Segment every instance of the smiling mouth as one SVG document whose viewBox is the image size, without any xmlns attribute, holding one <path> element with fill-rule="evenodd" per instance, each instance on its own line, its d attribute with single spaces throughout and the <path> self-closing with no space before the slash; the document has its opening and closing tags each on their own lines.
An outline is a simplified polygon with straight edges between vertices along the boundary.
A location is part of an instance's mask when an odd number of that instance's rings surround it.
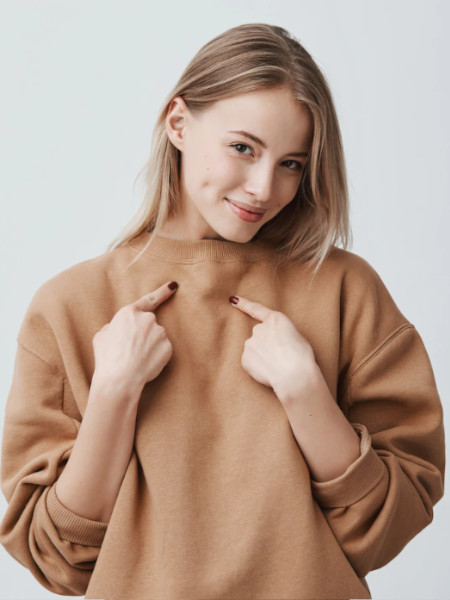
<svg viewBox="0 0 450 600">
<path fill-rule="evenodd" d="M 248 208 L 241 204 L 237 204 L 236 202 L 229 199 L 225 197 L 225 200 L 229 202 L 238 208 L 247 212 L 251 214 L 263 215 L 266 211 L 261 209 L 259 210 L 252 210 Z"/>
<path fill-rule="evenodd" d="M 249 223 L 255 223 L 263 219 L 264 213 L 255 213 L 242 208 L 231 201 L 227 198 L 224 198 L 227 202 L 232 213 L 233 213 L 240 219 Z"/>
</svg>

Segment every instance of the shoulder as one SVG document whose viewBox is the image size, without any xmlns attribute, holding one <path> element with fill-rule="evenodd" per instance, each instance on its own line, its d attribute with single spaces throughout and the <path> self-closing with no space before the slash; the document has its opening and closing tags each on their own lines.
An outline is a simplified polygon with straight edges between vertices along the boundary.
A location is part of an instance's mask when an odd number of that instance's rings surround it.
<svg viewBox="0 0 450 600">
<path fill-rule="evenodd" d="M 108 282 L 114 282 L 123 277 L 128 263 L 131 262 L 133 256 L 126 247 L 119 247 L 96 256 L 76 263 L 60 271 L 45 281 L 36 289 L 30 303 L 31 308 L 47 312 L 57 304 L 82 302 L 86 300 L 86 293 L 91 292 L 95 293 L 96 289 L 100 290 Z"/>
<path fill-rule="evenodd" d="M 78 262 L 62 270 L 46 280 L 35 290 L 31 298 L 24 316 L 17 336 L 17 340 L 47 362 L 52 362 L 51 355 L 56 356 L 58 348 L 57 332 L 74 325 L 75 321 L 89 324 L 91 307 L 93 299 L 103 299 L 114 295 L 114 290 L 125 274 L 127 265 L 132 259 L 133 255 L 125 245 L 89 259 Z"/>
<path fill-rule="evenodd" d="M 352 367 L 376 348 L 380 346 L 397 332 L 403 331 L 405 327 L 412 328 L 412 324 L 402 311 L 379 273 L 369 261 L 353 252 L 339 248 L 335 246 L 324 263 L 323 277 L 336 277 L 339 292 L 340 314 L 340 332 L 342 360 Z"/>
<path fill-rule="evenodd" d="M 334 246 L 329 256 L 328 271 L 335 271 L 340 280 L 341 294 L 343 301 L 348 305 L 354 304 L 356 309 L 369 308 L 372 304 L 375 309 L 395 312 L 400 320 L 407 320 L 400 311 L 380 272 L 365 258 L 353 252 Z"/>
<path fill-rule="evenodd" d="M 393 297 L 379 271 L 365 258 L 351 251 L 333 246 L 322 267 L 319 272 L 324 279 L 333 279 L 335 284 L 339 286 L 342 303 L 347 305 L 354 303 L 361 308 L 361 304 L 375 302 L 391 308 L 396 304 Z"/>
<path fill-rule="evenodd" d="M 350 277 L 355 283 L 360 282 L 366 282 L 370 280 L 381 281 L 381 277 L 371 263 L 360 255 L 348 250 L 333 246 L 324 262 L 325 265 L 339 276 L 343 278 Z"/>
</svg>

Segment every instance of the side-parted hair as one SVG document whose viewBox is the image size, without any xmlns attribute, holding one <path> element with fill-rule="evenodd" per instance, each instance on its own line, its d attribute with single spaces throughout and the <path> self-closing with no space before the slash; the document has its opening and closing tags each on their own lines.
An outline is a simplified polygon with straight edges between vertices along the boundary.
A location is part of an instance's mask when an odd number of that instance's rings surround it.
<svg viewBox="0 0 450 600">
<path fill-rule="evenodd" d="M 345 250 L 353 239 L 349 219 L 349 204 L 346 170 L 340 128 L 330 89 L 324 76 L 312 57 L 292 34 L 282 27 L 263 23 L 247 23 L 229 29 L 209 41 L 197 52 L 164 102 L 153 132 L 150 157 L 136 177 L 145 176 L 145 192 L 137 212 L 108 247 L 107 252 L 123 245 L 147 229 L 150 233 L 147 244 L 134 260 L 138 259 L 169 216 L 175 213 L 180 192 L 180 176 L 181 154 L 168 138 L 165 125 L 166 116 L 172 99 L 176 96 L 181 96 L 192 113 L 198 114 L 217 101 L 248 92 L 282 87 L 288 88 L 296 99 L 309 109 L 313 120 L 313 135 L 312 142 L 296 195 L 275 217 L 261 227 L 250 242 L 257 239 L 268 241 L 278 256 L 278 264 L 291 261 L 302 261 L 309 267 L 315 266 L 314 275 L 333 246 L 341 242 Z"/>
</svg>

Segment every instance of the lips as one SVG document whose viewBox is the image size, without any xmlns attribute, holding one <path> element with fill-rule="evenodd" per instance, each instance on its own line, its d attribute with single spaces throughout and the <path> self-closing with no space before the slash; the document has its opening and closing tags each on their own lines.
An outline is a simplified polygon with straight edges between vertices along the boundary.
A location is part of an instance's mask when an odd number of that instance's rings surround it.
<svg viewBox="0 0 450 600">
<path fill-rule="evenodd" d="M 231 200 L 227 198 L 224 198 L 229 202 L 230 202 L 234 205 L 244 210 L 253 214 L 264 214 L 266 210 L 256 208 L 244 203 L 235 201 L 236 200 Z"/>
<path fill-rule="evenodd" d="M 252 212 L 244 209 L 239 206 L 226 198 L 225 199 L 227 202 L 229 209 L 238 217 L 242 220 L 249 222 L 254 223 L 262 219 L 265 211 L 261 213 Z"/>
</svg>

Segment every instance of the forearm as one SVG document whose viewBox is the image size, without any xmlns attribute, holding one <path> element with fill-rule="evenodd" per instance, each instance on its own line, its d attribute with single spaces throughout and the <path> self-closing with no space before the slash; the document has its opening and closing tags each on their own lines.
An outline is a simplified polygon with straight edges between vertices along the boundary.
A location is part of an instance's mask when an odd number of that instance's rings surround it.
<svg viewBox="0 0 450 600">
<path fill-rule="evenodd" d="M 78 515 L 108 523 L 130 458 L 133 444 L 139 395 L 137 390 L 122 393 L 120 397 L 112 398 L 105 387 L 96 382 L 94 376 L 91 386 L 86 410 L 70 457 L 56 484 L 55 492 L 61 503 Z"/>
<path fill-rule="evenodd" d="M 287 415 L 295 438 L 308 465 L 312 478 L 316 481 L 327 481 L 335 478 L 344 473 L 348 467 L 360 456 L 360 438 L 346 418 L 333 398 L 317 364 L 311 368 L 311 376 L 306 386 L 301 389 L 295 386 L 284 385 L 275 391 Z"/>
</svg>

